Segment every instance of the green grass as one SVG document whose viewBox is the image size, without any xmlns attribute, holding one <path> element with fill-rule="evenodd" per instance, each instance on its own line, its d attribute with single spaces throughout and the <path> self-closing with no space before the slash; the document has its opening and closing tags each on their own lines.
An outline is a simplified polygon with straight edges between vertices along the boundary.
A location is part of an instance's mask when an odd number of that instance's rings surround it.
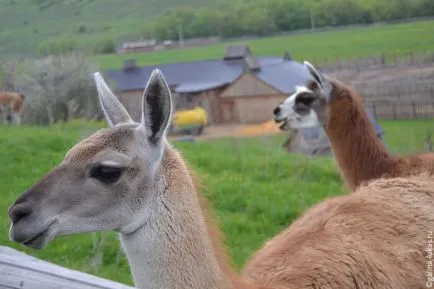
<svg viewBox="0 0 434 289">
<path fill-rule="evenodd" d="M 384 53 L 389 55 L 395 52 L 399 53 L 411 51 L 416 52 L 434 51 L 434 37 L 427 37 L 434 29 L 434 21 L 422 21 L 412 23 L 388 25 L 378 25 L 369 27 L 345 29 L 323 32 L 310 33 L 288 36 L 272 37 L 242 42 L 249 45 L 255 55 L 273 55 L 282 56 L 285 51 L 290 52 L 294 59 L 301 60 L 307 59 L 321 61 L 325 59 L 334 60 L 338 58 L 358 57 L 378 55 Z M 200 47 L 144 53 L 121 55 L 105 55 L 95 57 L 102 69 L 116 69 L 122 67 L 123 61 L 129 58 L 135 58 L 139 65 L 150 65 L 208 59 L 217 59 L 222 58 L 227 43 Z"/>
<path fill-rule="evenodd" d="M 233 258 L 239 269 L 247 258 L 269 238 L 287 226 L 307 208 L 328 196 L 346 193 L 332 158 L 328 157 L 309 158 L 285 153 L 281 148 L 284 136 L 280 136 L 246 139 L 229 139 L 196 143 L 178 143 L 174 144 L 203 178 L 206 188 L 203 193 L 211 199 L 225 235 Z M 34 251 L 8 241 L 9 220 L 7 214 L 7 209 L 14 200 L 62 159 L 66 151 L 74 144 L 105 124 L 101 123 L 85 123 L 78 121 L 66 125 L 57 125 L 50 128 L 14 127 L 0 126 L 0 194 L 0 245 L 10 246 L 38 257 L 64 266 L 80 270 L 125 283 L 132 284 L 128 265 L 123 254 L 119 252 L 119 243 L 114 233 L 85 234 L 59 238 L 42 251 Z M 434 120 L 421 121 L 385 121 L 381 122 L 386 132 L 386 141 L 393 151 L 402 153 L 423 151 L 426 130 L 434 130 Z M 101 237 L 105 238 L 102 247 L 96 250 L 92 244 Z M 92 265 L 99 253 L 103 253 L 101 264 Z"/>
<path fill-rule="evenodd" d="M 99 38 L 104 38 L 108 37 L 114 40 L 133 36 L 135 40 L 143 25 L 153 20 L 168 8 L 184 6 L 190 6 L 199 7 L 205 5 L 213 5 L 207 0 L 129 0 L 123 1 L 115 0 L 7 0 L 1 0 L 0 5 L 1 30 L 0 35 L 0 54 L 9 55 L 31 53 L 36 52 L 40 43 L 46 40 L 62 37 L 73 41 L 80 45 L 85 45 Z M 78 33 L 79 26 L 85 26 L 85 33 Z"/>
</svg>

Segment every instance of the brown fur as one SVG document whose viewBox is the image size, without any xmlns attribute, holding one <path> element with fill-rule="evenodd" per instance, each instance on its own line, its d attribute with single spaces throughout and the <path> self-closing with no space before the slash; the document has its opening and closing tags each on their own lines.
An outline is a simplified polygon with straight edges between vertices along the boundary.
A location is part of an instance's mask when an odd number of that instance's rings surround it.
<svg viewBox="0 0 434 289">
<path fill-rule="evenodd" d="M 205 277 L 209 280 L 222 280 L 206 288 L 227 288 L 224 278 L 235 288 L 241 289 L 366 288 L 396 289 L 405 288 L 423 288 L 426 281 L 426 261 L 423 255 L 427 232 L 434 228 L 434 184 L 431 180 L 422 178 L 377 180 L 349 195 L 331 198 L 315 206 L 306 212 L 288 228 L 265 244 L 246 266 L 242 275 L 237 274 L 225 252 L 224 243 L 217 225 L 207 208 L 206 200 L 197 191 L 201 186 L 194 172 L 188 169 L 180 155 L 168 145 L 165 151 L 160 171 L 167 181 L 165 194 L 172 204 L 179 204 L 180 208 L 171 204 L 171 216 L 194 223 L 183 223 L 183 233 L 171 237 L 178 239 L 187 237 L 185 242 L 176 243 L 177 252 L 181 251 L 182 260 L 173 254 L 167 262 L 180 264 L 189 270 L 203 266 L 202 260 L 213 255 L 223 275 L 217 269 Z M 21 206 L 30 201 L 33 209 L 42 208 L 40 204 L 61 203 L 57 194 L 73 194 L 71 201 L 78 202 L 80 197 L 90 202 L 88 192 L 64 191 L 71 179 L 79 180 L 81 170 L 98 159 L 94 154 L 103 152 L 104 148 L 119 151 L 124 150 L 133 130 L 126 125 L 98 132 L 70 150 L 64 162 L 19 198 L 9 212 L 13 216 L 14 206 Z M 199 240 L 207 240 L 211 242 L 212 251 L 208 252 L 205 243 L 199 245 Z M 202 220 L 206 221 L 206 230 L 200 231 Z M 66 208 L 79 203 L 63 202 Z M 38 209 L 31 220 L 37 218 L 42 209 Z M 71 188 L 75 189 L 82 184 L 77 183 Z M 199 236 L 196 232 L 206 232 Z M 178 227 L 169 227 L 174 231 Z"/>
<path fill-rule="evenodd" d="M 244 270 L 243 275 L 258 282 L 279 284 L 287 288 L 399 288 L 425 288 L 427 264 L 424 254 L 427 243 L 427 232 L 434 229 L 434 183 L 428 179 L 400 179 L 378 180 L 373 182 L 350 195 L 331 198 L 313 207 L 287 229 L 272 239 L 260 250 L 255 254 Z"/>
<path fill-rule="evenodd" d="M 233 269 L 232 261 L 226 253 L 226 249 L 224 237 L 220 230 L 218 229 L 219 227 L 218 223 L 211 209 L 211 205 L 207 198 L 203 194 L 199 193 L 197 194 L 202 212 L 205 218 L 207 225 L 208 233 L 211 240 L 215 255 L 216 258 L 220 265 L 223 272 L 228 276 L 232 278 L 236 277 L 236 273 Z M 204 188 L 202 180 L 198 174 L 189 166 L 187 166 L 189 172 L 188 172 L 193 181 L 195 189 L 199 192 Z"/>
<path fill-rule="evenodd" d="M 364 182 L 374 179 L 385 177 L 405 177 L 427 172 L 431 175 L 434 171 L 434 154 L 424 154 L 409 156 L 398 157 L 389 155 L 385 147 L 377 137 L 366 112 L 359 94 L 349 87 L 337 80 L 331 80 L 333 88 L 329 110 L 329 120 L 325 127 L 325 130 L 336 158 L 341 174 L 349 188 L 354 191 L 358 187 Z M 312 89 L 312 83 L 308 86 Z"/>
<path fill-rule="evenodd" d="M 23 105 L 25 100 L 25 96 L 21 94 L 13 92 L 0 92 L 0 106 L 7 107 L 5 106 L 9 106 L 12 108 L 12 112 L 17 114 L 21 114 L 23 109 Z"/>
<path fill-rule="evenodd" d="M 288 228 L 268 242 L 257 252 L 246 266 L 241 277 L 234 271 L 225 252 L 220 232 L 213 218 L 207 218 L 208 233 L 213 243 L 214 253 L 224 272 L 232 281 L 234 288 L 250 289 L 255 288 L 267 289 L 276 288 L 388 288 L 425 288 L 426 276 L 426 261 L 424 254 L 428 231 L 434 229 L 434 182 L 424 177 L 409 179 L 385 179 L 373 181 L 350 195 L 331 198 L 315 206 L 306 212 Z M 210 216 L 207 201 L 201 194 L 197 194 L 201 204 L 202 211 L 205 216 Z M 200 180 L 193 171 L 189 170 L 197 189 L 201 188 Z"/>
<path fill-rule="evenodd" d="M 119 231 L 122 245 L 129 261 L 136 286 L 140 288 L 251 289 L 354 288 L 423 288 L 426 282 L 424 248 L 428 231 L 434 227 L 434 182 L 425 178 L 377 180 L 350 195 L 332 198 L 310 209 L 287 229 L 272 239 L 258 251 L 240 276 L 232 267 L 216 224 L 206 208 L 206 202 L 198 192 L 200 182 L 185 164 L 181 156 L 161 136 L 169 123 L 161 118 L 160 128 L 155 127 L 158 121 L 151 112 L 167 117 L 170 113 L 168 88 L 161 73 L 156 69 L 143 95 L 150 98 L 150 112 L 144 108 L 143 125 L 134 124 L 114 96 L 98 81 L 101 100 L 112 127 L 95 133 L 72 148 L 61 163 L 19 197 L 8 211 L 12 223 L 9 234 L 11 240 L 41 250 L 57 236 L 104 230 Z M 106 166 L 116 166 L 117 177 L 105 176 Z M 160 104 L 153 102 L 158 94 L 162 98 Z"/>
</svg>

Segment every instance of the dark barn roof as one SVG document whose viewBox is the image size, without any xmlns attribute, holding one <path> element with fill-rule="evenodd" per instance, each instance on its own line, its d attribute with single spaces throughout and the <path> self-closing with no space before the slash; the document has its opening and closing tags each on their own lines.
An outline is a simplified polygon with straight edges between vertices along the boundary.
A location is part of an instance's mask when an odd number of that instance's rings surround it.
<svg viewBox="0 0 434 289">
<path fill-rule="evenodd" d="M 160 69 L 165 76 L 168 83 L 176 92 L 183 93 L 193 93 L 225 86 L 231 84 L 241 75 L 247 71 L 255 75 L 267 84 L 284 93 L 289 93 L 294 91 L 295 85 L 303 84 L 310 77 L 303 65 L 297 62 L 274 56 L 268 57 L 255 57 L 250 54 L 250 50 L 243 46 L 239 48 L 229 47 L 223 59 L 164 64 L 142 67 L 132 66 L 128 61 L 128 68 L 124 69 L 112 70 L 103 72 L 104 76 L 110 81 L 114 82 L 116 89 L 121 91 L 144 90 L 146 83 L 152 72 L 156 68 Z"/>
</svg>

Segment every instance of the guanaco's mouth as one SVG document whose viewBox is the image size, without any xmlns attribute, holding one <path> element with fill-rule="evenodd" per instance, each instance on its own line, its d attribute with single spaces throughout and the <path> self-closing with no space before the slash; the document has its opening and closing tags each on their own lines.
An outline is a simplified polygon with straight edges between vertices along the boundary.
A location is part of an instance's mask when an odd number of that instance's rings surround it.
<svg viewBox="0 0 434 289">
<path fill-rule="evenodd" d="M 53 234 L 53 228 L 55 224 L 55 221 L 51 223 L 37 234 L 31 237 L 24 241 L 19 241 L 15 240 L 14 235 L 14 225 L 12 225 L 11 230 L 11 240 L 20 243 L 25 246 L 29 247 L 36 250 L 39 250 L 43 248 L 54 238 L 55 234 Z"/>
</svg>

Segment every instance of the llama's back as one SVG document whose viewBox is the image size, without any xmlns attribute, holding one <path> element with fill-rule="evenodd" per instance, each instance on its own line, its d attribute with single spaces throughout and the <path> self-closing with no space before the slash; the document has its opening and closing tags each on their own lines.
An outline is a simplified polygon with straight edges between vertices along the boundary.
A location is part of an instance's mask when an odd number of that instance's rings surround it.
<svg viewBox="0 0 434 289">
<path fill-rule="evenodd" d="M 425 257 L 429 231 L 434 229 L 434 183 L 428 180 L 415 179 L 400 179 L 378 180 L 363 187 L 353 194 L 329 199 L 309 210 L 286 230 L 271 240 L 260 250 L 254 256 L 244 269 L 244 276 L 259 282 L 281 284 L 291 288 L 425 288 L 427 261 Z"/>
<path fill-rule="evenodd" d="M 414 155 L 398 158 L 398 163 L 395 175 L 396 177 L 401 176 L 412 176 L 420 174 L 434 175 L 434 153 L 424 153 L 420 154 Z"/>
</svg>

